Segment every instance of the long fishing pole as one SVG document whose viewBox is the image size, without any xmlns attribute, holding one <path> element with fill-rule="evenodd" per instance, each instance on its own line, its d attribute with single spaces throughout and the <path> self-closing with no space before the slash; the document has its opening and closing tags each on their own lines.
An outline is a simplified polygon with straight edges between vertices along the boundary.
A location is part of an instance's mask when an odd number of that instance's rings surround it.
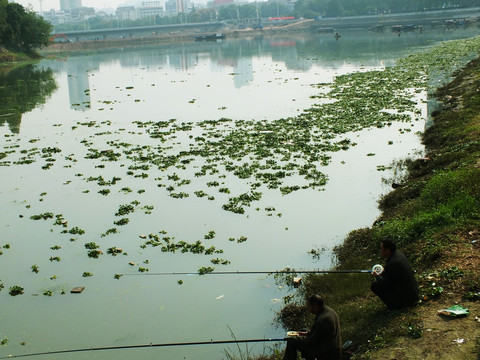
<svg viewBox="0 0 480 360">
<path fill-rule="evenodd" d="M 265 338 L 261 339 L 228 340 L 222 340 L 216 341 L 212 340 L 208 341 L 189 342 L 166 343 L 131 345 L 120 346 L 98 347 L 84 348 L 60 350 L 14 355 L 1 356 L 0 359 L 5 359 L 29 357 L 47 355 L 82 352 L 97 351 L 119 350 L 144 348 L 165 347 L 182 346 L 205 345 L 220 344 L 243 343 L 266 342 L 275 342 L 286 341 L 286 338 Z"/>
<path fill-rule="evenodd" d="M 140 275 L 143 276 L 151 275 L 150 276 L 184 275 L 239 275 L 262 274 L 333 274 L 338 273 L 338 274 L 361 273 L 372 273 L 381 274 L 383 271 L 383 266 L 377 264 L 372 267 L 372 270 L 287 270 L 265 271 L 223 271 L 201 272 L 163 272 L 141 273 L 129 273 L 123 275 L 136 276 Z"/>
</svg>

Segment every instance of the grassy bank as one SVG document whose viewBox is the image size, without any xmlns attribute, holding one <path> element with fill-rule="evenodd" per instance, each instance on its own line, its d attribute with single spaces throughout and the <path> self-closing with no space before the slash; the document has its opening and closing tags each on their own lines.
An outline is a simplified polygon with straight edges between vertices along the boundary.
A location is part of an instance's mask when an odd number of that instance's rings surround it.
<svg viewBox="0 0 480 360">
<path fill-rule="evenodd" d="M 435 91 L 435 96 L 443 103 L 442 108 L 431 114 L 435 123 L 422 134 L 426 154 L 419 159 L 406 159 L 394 165 L 406 170 L 407 176 L 392 179 L 396 189 L 381 198 L 379 204 L 382 214 L 371 227 L 352 231 L 340 246 L 334 249 L 338 269 L 366 269 L 377 263 L 384 263 L 377 252 L 381 239 L 394 239 L 402 252 L 406 254 L 415 269 L 422 299 L 416 307 L 402 311 L 388 311 L 381 301 L 370 292 L 371 277 L 363 274 L 340 275 L 336 274 L 306 276 L 294 296 L 279 314 L 278 320 L 285 329 L 296 329 L 308 327 L 312 320 L 301 305 L 305 297 L 312 293 L 322 294 L 328 304 L 337 310 L 342 324 L 344 339 L 353 341 L 355 345 L 351 359 L 478 359 L 480 347 L 480 328 L 475 317 L 480 314 L 480 277 L 480 91 L 480 59 L 472 60 L 460 70 L 450 66 L 466 59 L 465 54 L 449 58 L 457 49 L 478 48 L 478 40 L 446 43 L 424 54 L 414 54 L 400 63 L 402 71 L 412 78 L 421 79 L 420 73 L 427 75 L 421 81 L 427 88 L 433 74 L 450 74 L 453 69 L 453 81 Z M 470 316 L 452 319 L 439 316 L 437 310 L 460 304 L 470 309 Z M 275 354 L 270 359 L 281 359 L 281 355 Z"/>
<path fill-rule="evenodd" d="M 342 314 L 345 337 L 359 344 L 358 359 L 370 358 L 423 359 L 428 358 L 477 359 L 477 344 L 480 334 L 478 327 L 472 326 L 473 319 L 439 322 L 432 328 L 425 326 L 439 318 L 436 310 L 456 304 L 461 304 L 469 308 L 476 315 L 479 309 L 478 303 L 471 302 L 479 299 L 480 281 L 478 275 L 480 255 L 480 96 L 477 90 L 480 86 L 480 59 L 469 63 L 455 78 L 452 82 L 438 90 L 435 95 L 443 102 L 443 109 L 434 113 L 434 125 L 427 129 L 423 136 L 423 141 L 426 147 L 426 155 L 422 158 L 405 162 L 409 175 L 398 188 L 380 199 L 379 205 L 383 213 L 372 227 L 353 231 L 335 251 L 341 268 L 366 268 L 374 262 L 381 262 L 377 251 L 380 240 L 389 238 L 394 239 L 410 260 L 416 271 L 422 299 L 418 307 L 399 313 L 386 312 L 382 303 L 368 291 L 370 279 L 362 279 L 342 285 L 335 285 L 339 290 L 330 302 L 336 304 Z M 315 292 L 330 294 L 332 286 L 327 283 L 339 284 L 333 278 L 328 280 L 311 278 L 304 289 L 304 293 Z M 458 334 L 458 338 L 469 339 L 461 349 L 452 343 L 449 332 Z M 344 288 L 351 289 L 346 294 Z"/>
<path fill-rule="evenodd" d="M 14 52 L 7 49 L 0 45 L 0 68 L 11 68 L 32 62 L 39 59 L 39 56 L 35 54 L 29 55 L 24 53 Z"/>
</svg>

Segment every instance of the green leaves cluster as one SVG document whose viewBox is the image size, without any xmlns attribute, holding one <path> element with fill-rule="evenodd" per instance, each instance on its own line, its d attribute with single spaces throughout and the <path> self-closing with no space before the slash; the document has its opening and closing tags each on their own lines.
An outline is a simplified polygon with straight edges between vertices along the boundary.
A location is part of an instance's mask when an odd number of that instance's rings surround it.
<svg viewBox="0 0 480 360">
<path fill-rule="evenodd" d="M 33 11 L 25 9 L 22 5 L 15 3 L 10 3 L 6 0 L 0 0 L 0 43 L 10 49 L 15 50 L 23 51 L 27 53 L 33 53 L 35 49 L 49 44 L 49 39 L 53 28 L 51 24 L 47 22 Z"/>
<path fill-rule="evenodd" d="M 167 236 L 161 236 L 154 234 L 148 234 L 148 240 L 140 247 L 145 248 L 148 246 L 154 247 L 161 246 L 161 251 L 167 253 L 175 253 L 178 251 L 182 253 L 202 254 L 207 255 L 219 254 L 223 253 L 223 250 L 217 249 L 213 246 L 205 247 L 199 239 L 193 243 L 188 243 L 184 241 L 173 242 L 174 238 Z M 208 240 L 214 238 L 214 230 L 208 233 L 204 238 Z"/>
</svg>

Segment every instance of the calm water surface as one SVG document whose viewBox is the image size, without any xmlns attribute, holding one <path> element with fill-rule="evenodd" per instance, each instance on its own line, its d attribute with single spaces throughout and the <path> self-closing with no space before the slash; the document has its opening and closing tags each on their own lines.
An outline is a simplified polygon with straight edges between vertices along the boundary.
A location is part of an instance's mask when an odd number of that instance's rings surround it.
<svg viewBox="0 0 480 360">
<path fill-rule="evenodd" d="M 175 167 L 152 166 L 141 169 L 149 150 L 166 157 L 189 149 L 189 143 L 207 130 L 197 125 L 207 120 L 234 119 L 240 128 L 243 121 L 275 120 L 297 115 L 318 100 L 310 98 L 319 90 L 310 85 L 330 82 L 339 74 L 385 68 L 404 55 L 443 40 L 474 36 L 477 29 L 403 34 L 344 33 L 339 41 L 328 35 L 304 34 L 229 40 L 219 43 L 189 43 L 125 49 L 41 61 L 37 66 L 2 76 L 0 114 L 0 153 L 5 153 L 0 170 L 2 216 L 0 220 L 1 239 L 0 280 L 5 287 L 0 293 L 0 338 L 9 340 L 0 349 L 0 356 L 74 348 L 231 339 L 230 328 L 236 338 L 283 337 L 284 331 L 271 324 L 288 290 L 278 286 L 271 276 L 250 275 L 240 276 L 141 276 L 153 272 L 195 272 L 202 266 L 212 266 L 219 270 L 279 270 L 287 266 L 299 269 L 327 268 L 333 264 L 330 251 L 352 229 L 371 225 L 379 213 L 375 202 L 390 188 L 381 180 L 392 175 L 390 171 L 377 171 L 378 165 L 389 165 L 394 160 L 422 153 L 418 135 L 424 128 L 424 121 L 365 130 L 347 136 L 359 145 L 332 155 L 331 163 L 320 170 L 329 177 L 325 188 L 301 190 L 282 196 L 278 189 L 258 188 L 263 197 L 246 208 L 243 215 L 222 210 L 229 197 L 248 191 L 252 179 L 243 180 L 228 174 L 208 173 L 204 176 L 195 176 L 204 163 L 198 158 Z M 44 359 L 223 359 L 225 346 L 204 346 L 48 355 Z M 192 244 L 199 240 L 207 248 L 214 246 L 217 252 L 211 255 L 162 251 L 160 247 L 144 246 L 148 233 Z M 168 121 L 178 129 L 160 139 L 152 137 L 152 127 L 141 125 Z M 95 243 L 102 252 L 98 259 L 89 257 L 86 243 Z M 124 216 L 115 216 L 121 205 L 133 204 L 134 211 Z M 24 295 L 12 297 L 7 293 L 15 284 L 24 288 Z M 52 212 L 53 218 L 32 221 L 31 216 Z M 307 252 L 313 249 L 325 249 L 318 261 Z M 69 294 L 74 286 L 86 286 L 82 295 Z M 112 246 L 124 250 L 115 257 L 106 252 Z M 120 153 L 117 161 L 105 161 L 108 153 Z M 419 107 L 426 119 L 428 108 L 419 98 Z M 231 262 L 226 265 L 212 265 L 212 258 Z M 86 232 L 82 234 L 63 233 L 76 227 Z M 264 344 L 256 344 L 252 351 L 263 352 Z M 114 225 L 122 218 L 128 218 L 128 225 Z M 172 198 L 171 193 L 189 194 L 184 198 Z M 106 156 L 91 156 L 94 148 Z M 287 184 L 295 185 L 301 179 L 291 178 Z M 207 197 L 195 196 L 195 192 L 203 191 Z M 99 185 L 99 176 L 110 185 Z M 219 134 L 229 130 L 218 125 Z M 218 189 L 229 188 L 231 195 Z M 33 272 L 31 266 L 38 266 L 38 273 Z M 207 184 L 218 180 L 217 187 Z M 106 196 L 99 190 L 111 190 Z M 115 280 L 114 274 L 126 274 Z"/>
</svg>

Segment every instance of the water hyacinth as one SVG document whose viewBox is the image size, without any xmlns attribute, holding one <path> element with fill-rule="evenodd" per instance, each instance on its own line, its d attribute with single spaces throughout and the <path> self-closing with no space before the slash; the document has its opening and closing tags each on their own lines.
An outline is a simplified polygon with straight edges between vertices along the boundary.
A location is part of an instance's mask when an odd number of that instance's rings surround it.
<svg viewBox="0 0 480 360">
<path fill-rule="evenodd" d="M 316 103 L 295 117 L 287 117 L 274 120 L 236 120 L 225 118 L 195 122 L 181 122 L 174 119 L 164 120 L 132 121 L 136 128 L 128 137 L 119 136 L 97 144 L 90 138 L 79 139 L 80 146 L 85 150 L 84 155 L 70 154 L 59 147 L 35 147 L 40 139 L 31 139 L 28 148 L 20 150 L 16 145 L 5 146 L 0 152 L 0 160 L 7 159 L 8 165 L 31 166 L 40 159 L 47 174 L 63 158 L 71 165 L 78 161 L 92 162 L 92 174 L 74 174 L 85 186 L 93 186 L 97 189 L 83 189 L 85 197 L 92 196 L 113 198 L 117 195 L 111 215 L 117 218 L 106 220 L 97 237 L 107 241 L 122 233 L 113 224 L 123 229 L 135 221 L 139 208 L 146 214 L 156 213 L 153 205 L 145 205 L 142 196 L 151 196 L 142 187 L 152 181 L 164 195 L 179 202 L 209 202 L 233 216 L 254 214 L 255 202 L 263 201 L 272 193 L 285 196 L 304 191 L 322 191 L 328 183 L 328 176 L 323 169 L 331 163 L 332 153 L 347 150 L 356 145 L 351 134 L 365 129 L 386 127 L 399 122 L 407 124 L 422 119 L 417 103 L 438 84 L 439 74 L 451 73 L 479 51 L 480 38 L 442 42 L 426 51 L 414 53 L 400 60 L 393 66 L 378 70 L 356 72 L 335 77 L 332 83 L 314 85 L 318 93 L 313 97 Z M 163 253 L 185 253 L 211 256 L 222 253 L 222 249 L 207 245 L 197 239 L 210 240 L 216 238 L 215 230 L 197 234 L 197 238 L 177 240 L 170 234 L 150 234 L 144 243 L 134 245 L 143 249 L 159 246 Z M 64 217 L 43 209 L 30 216 L 31 220 L 52 220 L 53 224 L 62 227 L 61 234 L 85 235 L 86 231 L 78 226 L 69 226 Z M 86 128 L 102 128 L 94 136 L 106 136 L 116 132 L 103 130 L 112 123 L 92 121 L 77 122 L 71 131 L 77 133 Z M 99 258 L 102 252 L 93 241 L 85 244 L 89 258 Z M 274 207 L 261 204 L 256 209 L 264 209 L 267 216 L 283 216 Z M 216 265 L 227 265 L 229 260 L 216 257 L 206 261 Z M 102 169 L 118 165 L 118 174 L 106 176 Z M 121 253 L 121 249 L 104 244 L 108 254 L 115 256 Z M 248 239 L 244 236 L 227 238 L 238 245 Z M 389 169 L 389 165 L 376 165 L 379 172 Z M 51 256 L 50 261 L 57 263 L 61 258 Z M 136 194 L 141 201 L 128 198 Z M 49 199 L 43 192 L 40 201 Z M 209 272 L 211 268 L 205 267 L 200 272 Z M 34 265 L 32 272 L 38 272 L 38 267 Z"/>
</svg>

